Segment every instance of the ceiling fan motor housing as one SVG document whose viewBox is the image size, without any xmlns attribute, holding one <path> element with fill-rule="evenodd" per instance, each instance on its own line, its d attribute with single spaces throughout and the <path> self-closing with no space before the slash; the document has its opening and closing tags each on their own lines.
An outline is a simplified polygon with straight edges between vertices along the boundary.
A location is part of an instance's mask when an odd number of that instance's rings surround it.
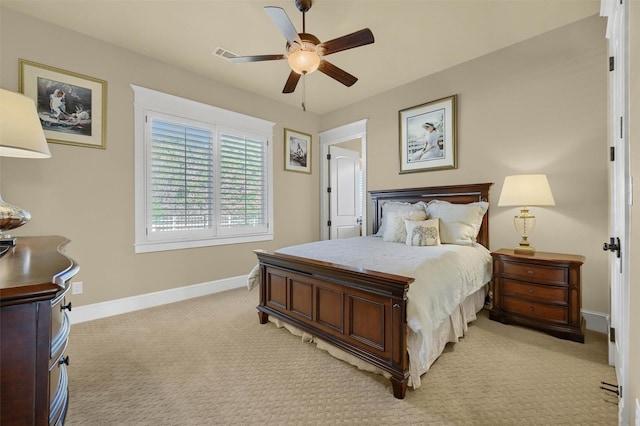
<svg viewBox="0 0 640 426">
<path fill-rule="evenodd" d="M 316 51 L 316 46 L 320 44 L 320 40 L 315 36 L 311 34 L 307 33 L 299 33 L 299 36 L 303 43 L 302 48 L 304 50 L 312 51 Z M 286 47 L 286 51 L 290 53 L 292 46 L 288 41 Z M 322 52 L 318 52 L 319 54 Z"/>
<path fill-rule="evenodd" d="M 311 8 L 312 4 L 312 0 L 295 0 L 296 7 L 302 12 L 304 13 L 308 11 Z"/>
</svg>

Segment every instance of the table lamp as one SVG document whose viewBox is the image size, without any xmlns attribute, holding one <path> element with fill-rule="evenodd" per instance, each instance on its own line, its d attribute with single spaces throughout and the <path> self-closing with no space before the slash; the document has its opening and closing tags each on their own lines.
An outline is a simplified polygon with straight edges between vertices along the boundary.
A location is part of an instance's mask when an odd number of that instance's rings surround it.
<svg viewBox="0 0 640 426">
<path fill-rule="evenodd" d="M 546 175 L 542 174 L 530 174 L 526 175 L 506 176 L 504 182 L 498 203 L 498 206 L 520 206 L 521 210 L 520 214 L 514 217 L 514 225 L 517 232 L 522 239 L 518 247 L 514 249 L 514 253 L 525 254 L 535 254 L 535 249 L 528 240 L 535 227 L 536 222 L 536 218 L 529 213 L 529 206 L 554 206 L 555 203 Z"/>
<path fill-rule="evenodd" d="M 40 158 L 47 158 L 51 156 L 35 105 L 33 100 L 21 94 L 0 88 L 0 156 L 5 157 Z M 29 212 L 2 200 L 0 195 L 0 256 L 16 244 L 16 239 L 2 233 L 6 231 L 26 224 L 31 219 Z"/>
</svg>

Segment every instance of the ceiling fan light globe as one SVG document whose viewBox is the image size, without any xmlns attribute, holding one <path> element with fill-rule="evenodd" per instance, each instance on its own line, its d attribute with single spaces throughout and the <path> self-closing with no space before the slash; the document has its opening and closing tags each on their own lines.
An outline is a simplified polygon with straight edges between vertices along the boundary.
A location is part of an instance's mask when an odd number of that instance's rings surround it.
<svg viewBox="0 0 640 426">
<path fill-rule="evenodd" d="M 292 70 L 299 74 L 308 74 L 313 72 L 318 69 L 320 62 L 320 58 L 316 52 L 299 49 L 289 53 L 288 58 L 288 62 Z"/>
</svg>

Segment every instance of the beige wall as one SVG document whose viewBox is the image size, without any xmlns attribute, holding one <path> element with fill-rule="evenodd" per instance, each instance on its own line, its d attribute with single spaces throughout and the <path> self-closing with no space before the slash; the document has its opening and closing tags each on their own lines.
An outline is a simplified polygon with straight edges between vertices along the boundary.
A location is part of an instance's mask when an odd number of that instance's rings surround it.
<svg viewBox="0 0 640 426">
<path fill-rule="evenodd" d="M 606 84 L 604 20 L 596 16 L 466 63 L 321 117 L 265 99 L 6 9 L 2 9 L 0 86 L 15 91 L 18 87 L 18 57 L 100 78 L 109 81 L 107 145 L 106 151 L 51 144 L 53 158 L 46 160 L 1 159 L 0 181 L 4 198 L 31 211 L 34 219 L 15 234 L 62 234 L 74 240 L 67 252 L 83 267 L 77 278 L 85 283 L 83 296 L 74 296 L 74 303 L 82 305 L 246 274 L 255 260 L 251 250 L 259 247 L 270 249 L 319 238 L 319 158 L 313 157 L 313 175 L 283 172 L 283 128 L 287 127 L 313 134 L 317 152 L 317 132 L 368 117 L 368 189 L 394 188 L 472 182 L 495 182 L 490 202 L 496 203 L 505 175 L 529 172 L 547 173 L 558 206 L 534 209 L 539 225 L 531 240 L 539 250 L 584 254 L 587 258 L 583 271 L 583 309 L 607 313 L 607 259 L 600 246 L 607 237 Z M 274 130 L 275 218 L 276 239 L 272 242 L 134 255 L 133 248 L 133 96 L 130 83 L 167 92 L 279 123 Z M 458 97 L 459 158 L 457 170 L 398 175 L 398 110 L 457 93 Z M 491 248 L 514 246 L 518 240 L 510 220 L 518 209 L 491 207 Z M 46 39 L 74 49 L 52 49 Z M 299 194 L 309 194 L 301 202 Z"/>
<path fill-rule="evenodd" d="M 177 68 L 4 8 L 0 8 L 0 87 L 18 91 L 18 58 L 25 59 L 102 79 L 108 81 L 107 150 L 49 144 L 53 157 L 45 160 L 0 159 L 0 181 L 3 198 L 30 211 L 33 217 L 30 223 L 17 230 L 14 235 L 60 234 L 73 240 L 67 251 L 82 267 L 76 279 L 84 282 L 84 294 L 74 296 L 74 307 L 247 274 L 255 262 L 252 250 L 258 248 L 271 249 L 317 239 L 319 235 L 319 174 L 308 175 L 283 171 L 283 128 L 291 128 L 315 135 L 312 142 L 317 146 L 318 117 L 314 115 L 184 71 Z M 273 153 L 274 157 L 275 241 L 134 255 L 134 155 L 133 93 L 130 83 L 169 93 L 275 122 Z M 318 170 L 318 158 L 314 158 L 313 170 Z M 310 194 L 303 201 L 299 194 Z M 220 60 L 211 56 L 210 61 Z"/>
<path fill-rule="evenodd" d="M 321 131 L 367 117 L 367 181 L 369 190 L 474 182 L 492 182 L 490 239 L 492 249 L 515 246 L 519 240 L 513 228 L 512 219 L 519 209 L 496 206 L 505 175 L 534 172 L 547 174 L 556 202 L 556 207 L 531 209 L 539 221 L 531 240 L 539 250 L 586 255 L 583 271 L 583 309 L 608 313 L 608 258 L 601 248 L 608 235 L 607 134 L 607 85 L 605 19 L 595 16 L 571 25 L 479 58 L 321 117 Z M 458 94 L 458 169 L 399 175 L 398 110 L 452 95 Z"/>
<path fill-rule="evenodd" d="M 640 264 L 638 264 L 638 250 L 640 250 L 640 209 L 636 200 L 640 200 L 640 191 L 636 182 L 633 197 L 635 201 L 631 216 L 631 237 L 630 294 L 630 321 L 629 392 L 631 405 L 640 398 L 640 308 Z M 630 39 L 629 47 L 630 57 L 630 68 L 629 72 L 630 80 L 630 151 L 631 175 L 635 177 L 637 182 L 640 175 L 640 80 L 638 76 L 640 72 L 640 2 L 629 2 L 630 16 L 628 24 Z M 634 419 L 634 409 L 633 404 L 629 409 L 630 419 Z"/>
</svg>

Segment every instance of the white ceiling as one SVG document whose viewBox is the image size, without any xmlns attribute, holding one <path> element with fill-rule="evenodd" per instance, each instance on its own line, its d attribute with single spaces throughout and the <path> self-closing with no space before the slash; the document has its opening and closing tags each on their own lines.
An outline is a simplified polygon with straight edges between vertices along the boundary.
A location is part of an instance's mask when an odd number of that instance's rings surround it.
<svg viewBox="0 0 640 426">
<path fill-rule="evenodd" d="M 307 75 L 306 98 L 307 111 L 322 114 L 548 31 L 598 13 L 600 0 L 315 0 L 311 9 L 306 15 L 306 30 L 324 42 L 367 27 L 374 33 L 376 43 L 326 56 L 327 60 L 359 78 L 356 84 L 348 88 L 320 72 Z M 222 47 L 239 55 L 276 54 L 284 53 L 286 40 L 264 11 L 263 6 L 278 6 L 283 8 L 298 31 L 302 33 L 302 16 L 292 0 L 0 0 L 2 5 L 137 52 L 254 93 L 296 106 L 301 105 L 303 89 L 302 80 L 293 94 L 281 94 L 290 70 L 286 61 L 274 61 L 236 64 L 212 55 L 215 48 Z"/>
</svg>

